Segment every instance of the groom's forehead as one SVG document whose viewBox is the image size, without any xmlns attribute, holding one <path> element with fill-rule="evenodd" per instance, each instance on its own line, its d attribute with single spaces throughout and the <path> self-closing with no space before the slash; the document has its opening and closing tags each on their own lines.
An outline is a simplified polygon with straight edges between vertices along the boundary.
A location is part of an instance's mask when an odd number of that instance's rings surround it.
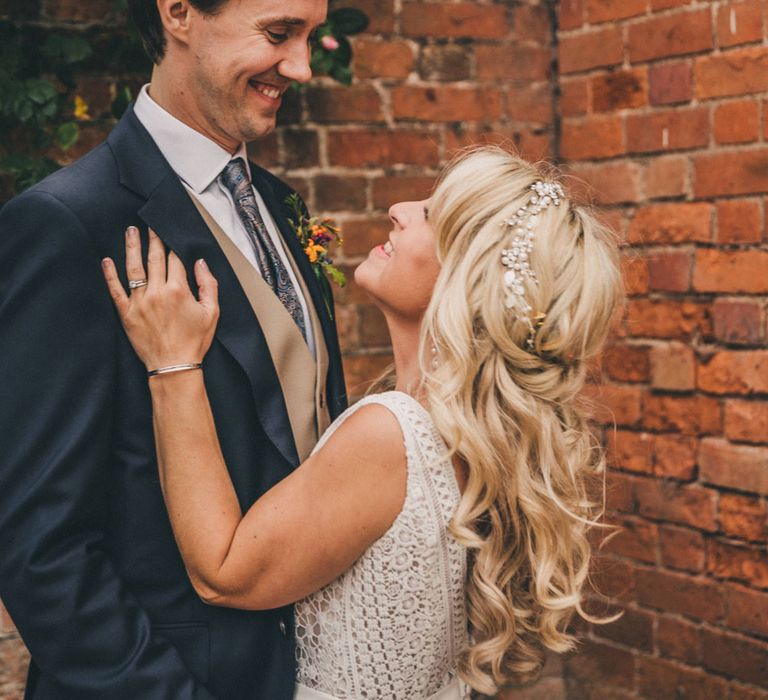
<svg viewBox="0 0 768 700">
<path fill-rule="evenodd" d="M 241 10 L 254 13 L 306 22 L 310 18 L 321 14 L 324 20 L 328 7 L 328 0 L 295 0 L 291 1 L 271 0 L 224 0 L 220 9 L 236 7 Z"/>
</svg>

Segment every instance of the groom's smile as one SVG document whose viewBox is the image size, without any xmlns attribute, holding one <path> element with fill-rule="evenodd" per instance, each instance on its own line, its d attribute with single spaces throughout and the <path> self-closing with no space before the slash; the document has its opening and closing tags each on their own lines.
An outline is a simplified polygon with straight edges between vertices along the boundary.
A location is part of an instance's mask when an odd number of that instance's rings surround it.
<svg viewBox="0 0 768 700">
<path fill-rule="evenodd" d="M 260 81 L 255 78 L 251 78 L 248 82 L 249 87 L 253 89 L 266 103 L 276 111 L 280 107 L 283 95 L 288 88 L 288 84 L 282 85 Z"/>
</svg>

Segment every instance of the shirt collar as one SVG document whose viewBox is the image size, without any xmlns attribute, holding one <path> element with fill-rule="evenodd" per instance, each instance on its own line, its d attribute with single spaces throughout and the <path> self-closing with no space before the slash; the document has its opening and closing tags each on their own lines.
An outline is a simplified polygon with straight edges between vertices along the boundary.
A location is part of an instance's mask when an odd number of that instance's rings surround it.
<svg viewBox="0 0 768 700">
<path fill-rule="evenodd" d="M 241 143 L 237 151 L 231 154 L 213 141 L 175 117 L 153 100 L 149 94 L 149 85 L 143 85 L 133 110 L 137 117 L 150 134 L 161 152 L 173 170 L 188 187 L 197 194 L 201 194 L 213 183 L 230 160 L 239 157 L 243 159 L 249 179 L 251 175 L 245 143 Z"/>
</svg>

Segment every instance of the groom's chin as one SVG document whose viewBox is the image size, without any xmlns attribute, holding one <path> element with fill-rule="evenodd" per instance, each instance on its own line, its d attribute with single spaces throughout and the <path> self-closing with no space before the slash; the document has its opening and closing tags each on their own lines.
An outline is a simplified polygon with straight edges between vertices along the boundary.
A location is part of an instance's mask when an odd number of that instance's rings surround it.
<svg viewBox="0 0 768 700">
<path fill-rule="evenodd" d="M 276 126 L 276 117 L 262 116 L 257 119 L 241 120 L 241 129 L 242 141 L 249 142 L 256 141 L 268 135 L 274 131 Z"/>
</svg>

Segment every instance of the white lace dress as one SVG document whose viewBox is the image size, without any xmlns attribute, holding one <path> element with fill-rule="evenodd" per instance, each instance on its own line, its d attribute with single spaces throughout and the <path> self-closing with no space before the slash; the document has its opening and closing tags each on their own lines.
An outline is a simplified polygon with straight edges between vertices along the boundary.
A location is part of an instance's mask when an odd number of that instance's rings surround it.
<svg viewBox="0 0 768 700">
<path fill-rule="evenodd" d="M 375 403 L 385 406 L 397 417 L 402 430 L 407 457 L 407 489 L 403 508 L 388 531 L 367 550 L 348 571 L 322 589 L 296 604 L 296 632 L 298 667 L 296 700 L 391 700 L 460 699 L 464 695 L 456 676 L 456 659 L 468 640 L 465 600 L 466 551 L 446 530 L 461 497 L 446 448 L 428 413 L 416 400 L 400 391 L 368 396 L 342 414 L 325 433 L 315 449 L 320 449 L 344 420 L 364 405 Z"/>
</svg>

